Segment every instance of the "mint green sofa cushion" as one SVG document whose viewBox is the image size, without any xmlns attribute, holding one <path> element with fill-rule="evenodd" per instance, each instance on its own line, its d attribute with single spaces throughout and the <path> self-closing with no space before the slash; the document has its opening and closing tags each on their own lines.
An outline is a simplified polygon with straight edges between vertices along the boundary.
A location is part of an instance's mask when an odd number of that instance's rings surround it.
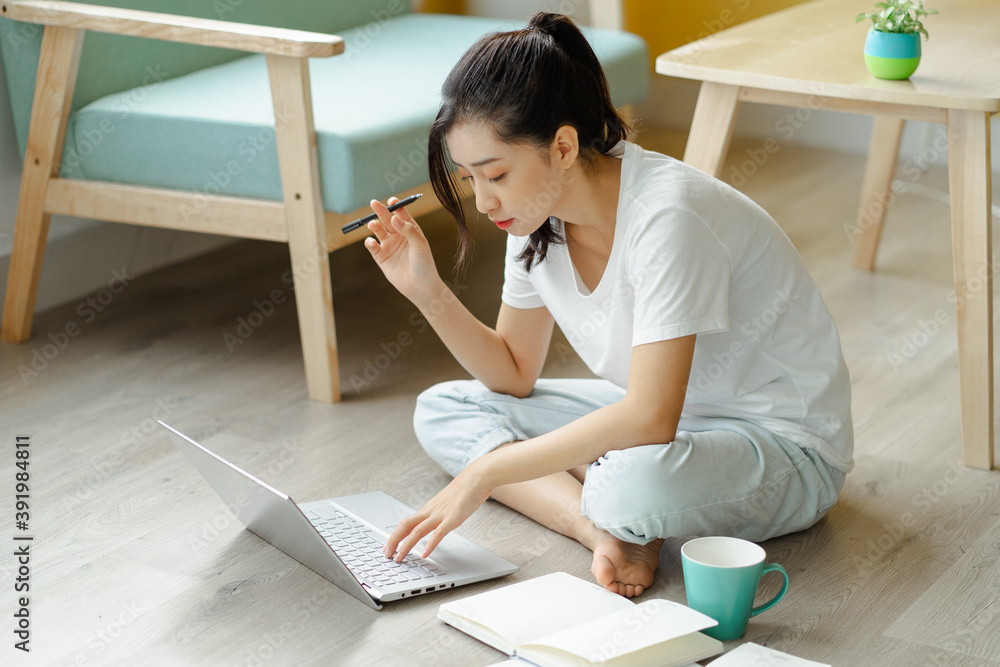
<svg viewBox="0 0 1000 667">
<path fill-rule="evenodd" d="M 198 192 L 281 200 L 282 194 L 274 133 L 274 118 L 264 56 L 253 55 L 169 80 L 110 95 L 90 103 L 74 114 L 63 163 L 62 176 L 192 191 L 192 208 L 197 208 Z M 494 19 L 447 15 L 408 14 L 382 22 L 374 22 L 344 34 L 347 48 L 344 55 L 309 61 L 324 208 L 342 214 L 366 205 L 373 197 L 382 198 L 428 181 L 426 146 L 428 129 L 440 105 L 440 86 L 459 56 L 485 32 L 516 27 L 514 23 Z M 644 41 L 628 33 L 587 29 L 587 33 L 607 70 L 616 104 L 637 103 L 645 97 L 649 83 L 648 59 Z"/>
<path fill-rule="evenodd" d="M 154 77 L 160 81 L 247 56 L 246 52 L 115 35 L 88 31 L 85 37 L 72 107 L 75 110 L 107 95 L 141 86 Z M 79 2 L 221 20 L 337 34 L 367 23 L 373 24 L 410 12 L 410 0 L 72 0 Z M 19 148 L 23 159 L 25 150 L 42 37 L 42 26 L 0 18 L 0 45 Z"/>
</svg>

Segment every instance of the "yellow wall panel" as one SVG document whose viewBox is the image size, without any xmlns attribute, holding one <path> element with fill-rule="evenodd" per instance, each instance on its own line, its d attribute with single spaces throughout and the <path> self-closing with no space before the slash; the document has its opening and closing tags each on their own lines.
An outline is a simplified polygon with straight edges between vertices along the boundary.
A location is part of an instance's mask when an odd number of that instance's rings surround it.
<svg viewBox="0 0 1000 667">
<path fill-rule="evenodd" d="M 459 14 L 464 13 L 464 0 L 424 0 L 415 4 L 421 9 L 419 10 L 430 13 L 446 13 Z"/>
<path fill-rule="evenodd" d="M 649 46 L 652 57 L 687 43 L 710 35 L 732 26 L 805 1 L 801 0 L 623 0 L 625 16 L 625 28 L 643 37 Z M 440 13 L 465 13 L 465 0 L 422 0 L 417 3 L 422 11 Z"/>
<path fill-rule="evenodd" d="M 800 0 L 625 0 L 625 13 L 626 29 L 641 36 L 646 40 L 653 58 L 664 52 L 746 21 L 803 2 Z"/>
</svg>

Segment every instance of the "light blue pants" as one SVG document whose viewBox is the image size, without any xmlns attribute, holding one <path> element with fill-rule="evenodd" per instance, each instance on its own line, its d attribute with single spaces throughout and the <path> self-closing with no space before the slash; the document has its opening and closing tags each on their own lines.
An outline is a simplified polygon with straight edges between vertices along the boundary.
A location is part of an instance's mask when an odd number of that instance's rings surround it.
<svg viewBox="0 0 1000 667">
<path fill-rule="evenodd" d="M 687 536 L 729 535 L 757 542 L 810 527 L 836 503 L 845 475 L 815 453 L 748 421 L 725 418 L 682 418 L 674 440 L 667 444 L 648 445 L 610 451 L 589 466 L 583 490 L 581 512 L 598 527 L 625 541 L 644 544 L 657 538 Z M 528 439 L 547 433 L 624 396 L 623 389 L 603 380 L 577 379 L 540 379 L 531 395 L 522 399 L 490 391 L 478 381 L 451 381 L 434 386 L 419 395 L 413 422 L 417 436 L 427 453 L 454 477 L 473 460 L 506 443 Z"/>
</svg>

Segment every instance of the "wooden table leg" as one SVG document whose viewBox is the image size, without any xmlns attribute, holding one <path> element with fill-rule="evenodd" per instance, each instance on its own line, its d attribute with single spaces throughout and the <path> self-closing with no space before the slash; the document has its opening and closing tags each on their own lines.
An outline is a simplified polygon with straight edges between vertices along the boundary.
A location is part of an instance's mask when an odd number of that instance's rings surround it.
<svg viewBox="0 0 1000 667">
<path fill-rule="evenodd" d="M 863 182 L 857 222 L 853 235 L 853 267 L 868 271 L 874 270 L 875 259 L 883 223 L 889 206 L 891 195 L 891 186 L 895 173 L 904 120 L 898 117 L 875 115 Z"/>
<path fill-rule="evenodd" d="M 702 82 L 683 159 L 685 163 L 695 167 L 712 176 L 720 177 L 723 161 L 728 150 L 739 100 L 738 96 L 740 87 L 731 85 L 708 82 Z"/>
<path fill-rule="evenodd" d="M 992 254 L 991 210 L 990 115 L 981 111 L 948 110 L 948 148 L 957 325 L 963 454 L 963 464 L 990 470 L 993 465 L 993 358 L 992 277 L 994 266 Z"/>
<path fill-rule="evenodd" d="M 18 204 L 0 337 L 9 342 L 23 342 L 30 337 L 36 299 L 51 215 L 44 210 L 48 181 L 58 175 L 76 80 L 84 32 L 77 29 L 49 26 L 44 31 Z"/>
</svg>

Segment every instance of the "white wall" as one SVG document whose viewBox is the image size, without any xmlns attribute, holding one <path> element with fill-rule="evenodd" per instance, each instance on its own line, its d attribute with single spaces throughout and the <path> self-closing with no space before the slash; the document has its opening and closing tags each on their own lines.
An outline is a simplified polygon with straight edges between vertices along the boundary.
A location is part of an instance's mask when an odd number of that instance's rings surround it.
<svg viewBox="0 0 1000 667">
<path fill-rule="evenodd" d="M 475 15 L 509 19 L 525 20 L 538 11 L 552 11 L 566 14 L 585 24 L 589 15 L 588 0 L 466 0 L 465 5 L 467 13 Z"/>
</svg>

